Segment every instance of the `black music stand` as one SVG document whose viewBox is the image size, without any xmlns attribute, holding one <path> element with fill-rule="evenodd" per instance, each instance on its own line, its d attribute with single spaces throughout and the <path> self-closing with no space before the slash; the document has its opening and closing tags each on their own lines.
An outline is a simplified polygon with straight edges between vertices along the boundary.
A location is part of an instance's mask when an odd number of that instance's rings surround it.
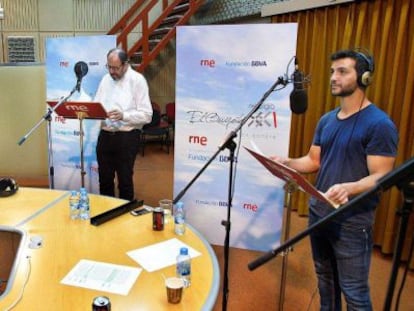
<svg viewBox="0 0 414 311">
<path fill-rule="evenodd" d="M 80 149 L 81 171 L 81 187 L 85 187 L 84 177 L 86 173 L 84 169 L 84 155 L 83 140 L 84 136 L 83 127 L 83 119 L 107 119 L 107 113 L 101 103 L 97 102 L 77 102 L 73 101 L 71 102 L 65 102 L 58 106 L 53 110 L 60 116 L 69 119 L 78 119 L 80 127 Z M 47 101 L 48 105 L 53 108 L 59 103 L 56 101 Z"/>
</svg>

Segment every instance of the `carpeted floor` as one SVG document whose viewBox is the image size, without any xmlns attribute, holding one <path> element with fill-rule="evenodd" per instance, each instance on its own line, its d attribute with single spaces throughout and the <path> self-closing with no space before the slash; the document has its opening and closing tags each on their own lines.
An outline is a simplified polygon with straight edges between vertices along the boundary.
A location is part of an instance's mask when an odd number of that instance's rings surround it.
<svg viewBox="0 0 414 311">
<path fill-rule="evenodd" d="M 248 270 L 248 264 L 262 255 L 264 253 L 233 248 L 230 249 L 228 271 L 229 288 L 227 304 L 223 304 L 221 287 L 214 311 L 224 310 L 226 306 L 228 310 L 246 311 L 257 310 L 279 310 L 296 311 L 319 310 L 319 300 L 316 288 L 316 280 L 313 270 L 308 237 L 296 244 L 285 260 L 281 257 L 276 257 L 253 271 Z M 154 206 L 158 204 L 158 200 L 164 198 L 172 198 L 173 193 L 173 170 L 174 160 L 173 147 L 168 155 L 158 144 L 146 146 L 145 156 L 138 155 L 135 165 L 135 180 L 136 196 L 144 200 L 146 204 Z M 383 255 L 375 248 L 373 255 L 372 267 L 370 275 L 371 294 L 375 310 L 382 310 L 388 290 L 388 286 L 392 265 L 392 257 Z M 410 271 L 407 276 L 402 292 L 398 310 L 405 311 L 414 310 L 414 272 Z M 294 236 L 305 229 L 307 224 L 307 218 L 298 216 L 296 212 L 291 212 L 290 237 Z M 212 245 L 219 262 L 221 271 L 223 271 L 224 254 L 222 246 Z M 404 265 L 399 271 L 394 291 L 395 297 L 400 288 Z M 286 273 L 285 282 L 282 282 L 282 270 Z M 397 310 L 393 308 L 398 298 L 393 298 L 392 310 Z M 284 294 L 281 293 L 281 284 L 285 285 Z M 221 285 L 223 281 L 223 275 L 221 275 Z"/>
</svg>

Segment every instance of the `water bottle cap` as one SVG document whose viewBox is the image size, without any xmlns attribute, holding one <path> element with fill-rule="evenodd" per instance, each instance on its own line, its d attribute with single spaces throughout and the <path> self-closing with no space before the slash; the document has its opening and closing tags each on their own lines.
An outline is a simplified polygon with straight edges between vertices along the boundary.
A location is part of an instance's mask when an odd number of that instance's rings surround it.
<svg viewBox="0 0 414 311">
<path fill-rule="evenodd" d="M 180 207 L 182 208 L 183 206 L 183 202 L 180 201 L 176 203 L 176 206 L 177 208 Z"/>
<path fill-rule="evenodd" d="M 188 248 L 187 247 L 184 247 L 180 248 L 180 255 L 188 255 Z"/>
</svg>

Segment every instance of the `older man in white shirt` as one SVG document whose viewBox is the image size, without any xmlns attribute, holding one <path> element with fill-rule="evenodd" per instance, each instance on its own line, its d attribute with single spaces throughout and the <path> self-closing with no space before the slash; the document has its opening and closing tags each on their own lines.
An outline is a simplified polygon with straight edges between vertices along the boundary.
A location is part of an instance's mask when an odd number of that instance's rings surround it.
<svg viewBox="0 0 414 311">
<path fill-rule="evenodd" d="M 100 195 L 115 196 L 115 173 L 118 183 L 119 198 L 134 200 L 133 169 L 135 160 L 139 145 L 140 133 L 143 126 L 151 121 L 153 111 L 149 95 L 148 85 L 143 75 L 132 69 L 128 62 L 127 54 L 122 49 L 114 48 L 107 53 L 107 65 L 108 73 L 102 78 L 94 100 L 102 103 L 107 112 L 107 119 L 102 121 L 101 130 L 99 134 L 96 150 L 99 169 L 99 175 Z"/>
</svg>

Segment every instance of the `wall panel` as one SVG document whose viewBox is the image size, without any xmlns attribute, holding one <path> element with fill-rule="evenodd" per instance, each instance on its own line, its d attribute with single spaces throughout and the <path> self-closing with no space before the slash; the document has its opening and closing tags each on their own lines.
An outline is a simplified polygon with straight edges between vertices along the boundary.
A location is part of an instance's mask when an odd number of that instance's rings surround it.
<svg viewBox="0 0 414 311">
<path fill-rule="evenodd" d="M 75 30 L 76 32 L 89 31 L 96 31 L 107 32 L 123 15 L 132 5 L 136 1 L 132 0 L 117 1 L 111 0 L 74 0 L 74 12 Z"/>
<path fill-rule="evenodd" d="M 2 31 L 29 31 L 38 30 L 39 26 L 38 15 L 38 0 L 2 0 L 1 2 L 4 9 L 4 20 L 2 20 Z"/>
<path fill-rule="evenodd" d="M 41 123 L 27 138 L 25 142 L 19 146 L 18 143 L 42 118 L 46 111 L 45 76 L 45 70 L 44 66 L 34 65 L 32 66 L 0 66 L 0 99 L 2 111 L 0 118 L 0 143 L 1 147 L 0 158 L 0 176 L 12 176 L 18 180 L 22 177 L 29 178 L 38 178 L 47 179 L 48 168 L 47 151 L 47 127 L 46 122 Z"/>
</svg>

